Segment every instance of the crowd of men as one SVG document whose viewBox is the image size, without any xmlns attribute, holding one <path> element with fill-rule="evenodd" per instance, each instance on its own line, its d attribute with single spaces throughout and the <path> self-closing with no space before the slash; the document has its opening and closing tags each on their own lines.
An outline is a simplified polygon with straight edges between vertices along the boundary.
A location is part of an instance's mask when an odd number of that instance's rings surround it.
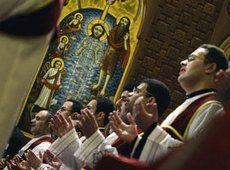
<svg viewBox="0 0 230 170">
<path fill-rule="evenodd" d="M 167 86 L 161 81 L 154 79 L 146 79 L 137 84 L 131 84 L 125 87 L 120 97 L 115 104 L 110 100 L 104 97 L 97 97 L 91 100 L 84 109 L 80 102 L 73 100 L 69 100 L 65 101 L 60 109 L 54 114 L 48 110 L 44 109 L 37 113 L 31 123 L 31 133 L 35 136 L 17 152 L 11 159 L 7 156 L 1 159 L 0 168 L 5 169 L 38 169 L 42 170 L 49 169 L 148 169 L 202 169 L 213 168 L 228 169 L 230 166 L 227 160 L 229 154 L 228 147 L 228 141 L 229 137 L 227 130 L 230 124 L 230 109 L 229 105 L 230 99 L 230 71 L 228 68 L 228 59 L 222 50 L 213 45 L 207 44 L 203 44 L 190 54 L 186 60 L 180 62 L 181 67 L 178 78 L 178 82 L 185 92 L 186 100 L 167 116 L 163 122 L 159 125 L 159 119 L 169 105 L 170 101 L 170 92 Z M 56 140 L 52 139 L 51 134 L 52 130 L 58 137 Z"/>
<path fill-rule="evenodd" d="M 105 169 L 110 167 L 123 169 L 136 168 L 155 168 L 167 165 L 169 159 L 175 154 L 191 152 L 192 157 L 194 153 L 191 151 L 187 151 L 189 147 L 196 149 L 196 145 L 193 141 L 201 141 L 196 144 L 199 145 L 206 139 L 204 136 L 211 132 L 209 125 L 215 120 L 228 116 L 224 111 L 228 106 L 230 97 L 229 92 L 230 72 L 228 68 L 228 61 L 224 52 L 215 46 L 207 44 L 203 44 L 188 56 L 188 58 L 181 62 L 181 67 L 178 78 L 179 83 L 186 93 L 186 100 L 170 114 L 166 118 L 160 125 L 158 122 L 160 117 L 167 108 L 170 102 L 170 93 L 166 85 L 162 82 L 155 79 L 146 79 L 138 84 L 132 84 L 123 90 L 121 97 L 117 100 L 115 110 L 113 102 L 106 98 L 98 97 L 92 100 L 88 103 L 86 108 L 83 108 L 80 102 L 73 100 L 67 100 L 57 112 L 54 116 L 47 110 L 42 110 L 36 114 L 35 118 L 31 122 L 31 132 L 35 137 L 30 141 L 10 160 L 6 157 L 1 160 L 1 168 L 16 169 L 79 169 L 83 168 L 88 169 Z M 182 167 L 189 163 L 189 156 L 186 160 L 178 165 L 169 161 L 174 166 Z M 58 137 L 54 142 L 50 135 L 52 129 Z M 179 157 L 183 160 L 183 156 L 181 155 Z M 179 162 L 177 159 L 173 162 Z"/>
</svg>

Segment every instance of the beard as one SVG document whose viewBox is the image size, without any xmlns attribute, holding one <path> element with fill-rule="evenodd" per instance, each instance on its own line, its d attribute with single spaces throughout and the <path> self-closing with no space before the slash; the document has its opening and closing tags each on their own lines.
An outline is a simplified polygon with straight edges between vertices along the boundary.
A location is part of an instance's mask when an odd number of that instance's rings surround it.
<svg viewBox="0 0 230 170">
<path fill-rule="evenodd" d="M 123 25 L 119 24 L 115 33 L 115 40 L 116 42 L 122 40 L 124 36 L 124 35 L 126 32 L 126 25 Z"/>
</svg>

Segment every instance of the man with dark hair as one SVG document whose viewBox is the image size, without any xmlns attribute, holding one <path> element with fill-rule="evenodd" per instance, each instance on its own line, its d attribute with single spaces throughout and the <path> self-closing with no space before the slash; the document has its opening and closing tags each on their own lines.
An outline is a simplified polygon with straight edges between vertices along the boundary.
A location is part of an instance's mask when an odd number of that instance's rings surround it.
<svg viewBox="0 0 230 170">
<path fill-rule="evenodd" d="M 224 72 L 221 68 L 220 71 L 216 73 L 216 77 L 215 80 L 218 92 L 218 96 L 220 99 L 224 107 L 226 113 L 223 115 L 218 117 L 209 124 L 206 131 L 198 136 L 195 140 L 188 141 L 185 145 L 169 153 L 156 161 L 149 164 L 144 163 L 133 159 L 129 159 L 122 157 L 112 156 L 107 156 L 102 159 L 97 165 L 96 170 L 103 169 L 109 169 L 113 170 L 120 169 L 133 169 L 137 170 L 158 169 L 184 169 L 188 170 L 199 169 L 229 169 L 230 165 L 228 160 L 229 150 L 229 142 L 230 136 L 228 132 L 230 127 L 230 69 L 225 70 Z"/>
<path fill-rule="evenodd" d="M 205 130 L 207 125 L 215 116 L 221 113 L 217 111 L 223 108 L 222 106 L 216 97 L 215 80 L 216 73 L 221 69 L 225 70 L 228 66 L 228 61 L 223 51 L 212 45 L 202 45 L 188 56 L 188 59 L 181 62 L 181 67 L 178 78 L 178 81 L 186 93 L 186 100 L 169 115 L 161 124 L 161 126 L 157 126 L 152 129 L 145 143 L 138 139 L 133 143 L 134 147 L 133 151 L 130 155 L 144 162 L 152 162 L 173 148 L 190 139 L 194 138 Z M 147 115 L 149 111 L 145 109 L 139 99 L 134 105 L 135 110 L 133 112 L 135 120 L 136 113 Z M 137 136 L 133 133 L 127 134 L 124 137 L 125 131 L 122 132 L 117 131 L 119 138 L 129 139 L 129 141 L 133 141 Z M 144 131 L 145 127 L 139 127 Z M 137 125 L 139 120 L 137 119 Z"/>
<path fill-rule="evenodd" d="M 25 151 L 29 150 L 29 149 L 33 151 L 37 157 L 39 156 L 39 152 L 43 153 L 46 149 L 48 149 L 51 144 L 54 140 L 52 139 L 50 134 L 51 130 L 49 124 L 52 113 L 48 113 L 50 112 L 46 110 L 42 110 L 36 114 L 35 118 L 31 120 L 31 132 L 34 136 L 26 145 L 22 147 L 18 153 L 19 156 L 23 156 Z M 2 159 L 1 162 L 0 167 L 3 168 L 6 166 L 7 161 L 6 159 Z M 14 157 L 13 160 L 14 162 Z"/>
<path fill-rule="evenodd" d="M 61 115 L 66 119 L 67 119 L 70 115 L 73 120 L 74 118 L 74 114 L 72 113 L 78 112 L 76 113 L 80 113 L 80 110 L 84 108 L 83 107 L 82 104 L 78 101 L 72 99 L 68 99 L 70 100 L 65 101 L 59 110 L 57 110 L 56 114 Z"/>
<path fill-rule="evenodd" d="M 73 155 L 76 150 L 81 147 L 82 143 L 82 142 L 76 134 L 74 127 L 75 126 L 72 120 L 68 117 L 66 121 L 65 117 L 61 114 L 59 115 L 55 115 L 55 122 L 53 121 L 52 120 L 54 129 L 53 127 L 54 132 L 58 134 L 59 137 L 49 149 L 52 152 L 59 157 L 64 164 L 68 166 L 72 166 L 76 167 L 78 165 L 75 165 L 75 166 L 71 164 L 73 159 L 65 155 Z M 103 129 L 108 118 L 105 118 L 109 116 L 109 112 L 111 112 L 114 110 L 114 106 L 113 102 L 106 98 L 99 97 L 90 101 L 85 109 L 81 110 L 81 114 L 85 115 L 89 113 L 95 117 L 95 123 L 98 128 L 99 126 L 101 130 Z M 81 129 L 86 137 L 87 139 L 88 135 L 90 135 L 91 131 L 84 131 L 84 129 Z M 78 119 L 80 116 L 80 114 L 78 114 Z M 88 124 L 89 127 L 92 124 Z"/>
<path fill-rule="evenodd" d="M 141 89 L 138 87 L 144 88 L 146 91 L 146 97 L 151 98 L 149 97 L 154 97 L 156 101 L 155 102 L 158 106 L 158 111 L 159 117 L 161 116 L 164 111 L 165 111 L 168 106 L 170 102 L 170 98 L 169 91 L 166 85 L 163 83 L 157 80 L 153 79 L 144 79 L 139 86 L 133 89 L 133 94 L 129 95 L 131 96 L 135 96 L 135 94 L 138 94 L 138 97 L 140 92 L 141 94 Z M 134 101 L 130 101 L 130 107 L 133 108 L 133 104 L 135 104 L 131 102 L 135 102 L 135 99 Z"/>
<path fill-rule="evenodd" d="M 113 111 L 114 109 L 114 105 L 112 101 L 106 98 L 100 97 L 96 97 L 96 98 L 90 101 L 87 105 L 87 109 L 94 114 L 95 117 L 98 125 L 103 132 L 105 132 L 107 123 L 108 125 L 108 121 L 109 113 Z"/>
<path fill-rule="evenodd" d="M 212 63 L 216 63 L 217 65 L 216 72 L 217 72 L 221 69 L 226 70 L 228 68 L 228 64 L 226 62 L 226 56 L 221 49 L 213 45 L 209 44 L 204 44 L 199 47 L 199 48 L 203 48 L 207 50 L 208 50 L 208 52 L 205 56 L 204 62 L 205 64 Z"/>
<path fill-rule="evenodd" d="M 128 111 L 128 105 L 129 103 L 128 94 L 133 91 L 133 89 L 137 87 L 140 83 L 133 83 L 126 85 L 124 88 L 122 94 L 121 92 L 121 97 L 117 100 L 116 105 L 116 111 L 117 111 L 120 118 L 126 123 L 128 123 L 127 115 Z"/>
<path fill-rule="evenodd" d="M 73 113 L 80 113 L 80 110 L 84 108 L 83 107 L 82 104 L 78 101 L 73 99 L 68 99 L 68 101 L 67 99 L 56 113 L 58 115 L 62 115 L 66 120 L 70 115 L 73 122 L 77 132 L 80 136 L 82 136 L 82 132 L 80 130 L 76 125 L 77 119 L 76 114 Z M 54 137 L 57 138 L 57 136 Z"/>
<path fill-rule="evenodd" d="M 130 144 L 130 148 L 128 148 L 130 156 L 138 159 L 145 144 L 148 144 L 152 137 L 151 135 L 152 131 L 156 128 L 159 118 L 166 109 L 170 102 L 170 98 L 169 91 L 166 85 L 158 80 L 152 79 L 144 79 L 141 83 L 137 88 L 134 88 L 133 92 L 129 94 L 129 111 L 133 115 L 129 114 L 129 119 L 130 125 L 126 125 L 116 114 L 111 115 L 110 123 L 112 128 L 117 134 L 120 138 Z M 143 137 L 137 135 L 136 124 L 144 133 Z M 155 143 L 159 150 L 164 149 L 164 144 L 161 144 L 156 141 Z M 140 106 L 144 111 L 138 111 L 137 102 Z"/>
<path fill-rule="evenodd" d="M 116 141 L 117 137 L 115 133 L 113 133 L 106 138 L 99 129 L 99 125 L 98 121 L 101 117 L 100 114 L 97 116 L 96 110 L 104 109 L 101 104 L 100 104 L 103 98 L 97 98 L 90 101 L 87 105 L 87 109 L 83 110 L 81 115 L 83 115 L 78 118 L 81 120 L 81 124 L 78 124 L 81 128 L 87 138 L 87 140 L 83 143 L 80 142 L 74 130 L 69 127 L 73 126 L 69 120 L 65 129 L 70 129 L 62 138 L 63 141 L 61 145 L 57 145 L 49 149 L 58 156 L 67 166 L 72 167 L 78 168 L 82 166 L 87 161 L 82 161 L 81 163 L 77 162 L 72 158 L 74 153 L 80 149 L 79 152 L 91 153 L 92 156 L 95 157 L 95 160 L 98 160 L 98 155 L 105 152 L 110 151 L 110 148 L 104 148 L 105 143 L 111 144 Z M 127 101 L 128 103 L 127 96 L 130 91 L 126 91 L 131 87 L 126 88 L 125 86 L 125 91 L 123 91 L 121 99 L 118 100 L 116 104 L 116 108 L 119 115 L 123 115 L 127 114 Z M 135 85 L 135 83 L 131 88 L 132 90 Z M 82 155 L 86 156 L 88 155 L 83 153 Z M 107 109 L 108 113 L 111 109 Z M 95 137 L 95 136 L 99 135 L 99 138 Z M 98 109 L 96 107 L 99 103 Z M 64 151 L 63 148 L 67 148 Z M 95 112 L 96 114 L 91 114 Z M 77 141 L 76 143 L 72 141 Z M 102 148 L 102 152 L 101 149 L 99 149 Z"/>
<path fill-rule="evenodd" d="M 96 106 L 96 108 L 95 117 L 98 113 L 103 112 L 105 114 L 103 124 L 105 126 L 107 125 L 109 121 L 108 122 L 109 113 L 113 111 L 114 109 L 114 105 L 112 101 L 106 98 L 98 97 L 95 98 L 95 99 L 97 103 Z"/>
<path fill-rule="evenodd" d="M 133 113 L 133 109 L 134 103 L 139 97 L 142 97 L 144 102 L 145 107 L 149 112 L 152 111 L 152 107 L 155 102 L 163 102 L 159 105 L 159 109 L 161 113 L 166 109 L 170 101 L 170 98 L 168 89 L 162 82 L 155 80 L 149 79 L 145 79 L 138 87 L 134 86 L 133 92 L 129 92 L 127 97 L 121 98 L 125 100 L 121 103 L 125 105 L 125 107 L 122 107 L 122 110 L 119 109 L 110 116 L 113 117 L 112 115 L 116 115 L 116 119 L 122 120 L 125 117 L 119 118 L 121 112 L 126 112 L 127 118 L 123 121 L 131 120 L 131 113 Z M 76 151 L 74 155 L 76 160 L 78 160 L 78 165 L 82 162 L 86 163 L 92 168 L 93 168 L 102 155 L 110 153 L 118 154 L 117 150 L 112 143 L 116 140 L 117 136 L 114 132 L 105 139 L 102 135 L 96 128 L 93 131 L 89 136 L 87 141 Z M 136 121 L 142 121 L 140 128 L 144 128 L 141 130 L 146 130 L 143 126 L 156 126 L 158 119 L 158 115 L 151 116 L 145 117 L 148 119 L 144 119 L 135 114 L 134 117 L 136 116 Z M 84 117 L 91 117 L 91 121 L 88 122 L 93 122 L 93 115 L 88 114 Z M 118 151 L 126 154 L 122 149 L 126 149 L 126 147 L 121 147 L 123 148 Z M 119 106 L 121 101 L 118 101 L 116 104 Z M 84 118 L 79 120 L 84 123 Z M 135 128 L 136 132 L 135 135 L 139 134 Z M 130 126 L 134 126 L 132 122 L 131 122 Z M 125 133 L 125 129 L 120 129 Z M 156 114 L 158 112 L 153 112 Z M 126 125 L 127 128 L 129 125 Z M 86 122 L 85 125 L 86 128 Z"/>
<path fill-rule="evenodd" d="M 72 102 L 72 104 L 71 113 L 76 113 L 74 112 L 80 113 L 80 110 L 84 108 L 83 107 L 82 105 L 79 101 L 71 99 L 70 99 L 66 101 L 68 102 Z"/>
</svg>

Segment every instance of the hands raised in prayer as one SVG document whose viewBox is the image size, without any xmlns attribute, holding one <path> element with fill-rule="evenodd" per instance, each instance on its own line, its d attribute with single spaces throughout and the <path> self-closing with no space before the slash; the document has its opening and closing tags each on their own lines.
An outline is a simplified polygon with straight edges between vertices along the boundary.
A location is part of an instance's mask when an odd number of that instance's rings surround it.
<svg viewBox="0 0 230 170">
<path fill-rule="evenodd" d="M 16 155 L 15 155 L 13 159 L 9 161 L 7 161 L 7 168 L 10 170 L 31 170 L 31 167 L 27 161 L 23 160 L 22 156 L 21 158 L 18 154 Z"/>
<path fill-rule="evenodd" d="M 109 122 L 111 127 L 115 133 L 119 136 L 120 139 L 126 141 L 127 143 L 131 143 L 135 138 L 137 135 L 137 126 L 133 118 L 129 112 L 127 115 L 128 121 L 131 123 L 129 124 L 124 123 L 120 117 L 119 117 L 117 112 L 115 110 L 114 112 L 110 114 L 109 118 Z"/>
<path fill-rule="evenodd" d="M 51 151 L 47 150 L 44 152 L 44 153 L 43 157 L 46 162 L 47 163 L 53 167 L 57 168 L 58 170 L 60 168 L 62 164 L 55 154 L 54 155 Z"/>
<path fill-rule="evenodd" d="M 42 163 L 43 161 L 43 157 L 41 152 L 39 152 L 39 156 L 38 158 L 30 148 L 29 150 L 27 150 L 24 154 L 25 158 L 30 166 L 35 169 L 39 167 Z"/>
<path fill-rule="evenodd" d="M 218 94 L 225 108 L 227 103 L 230 99 L 230 69 L 225 70 L 227 71 L 220 70 L 220 71 L 216 73 L 216 77 L 215 81 L 218 92 Z"/>
<path fill-rule="evenodd" d="M 142 131 L 146 131 L 152 124 L 158 121 L 158 113 L 157 104 L 154 97 L 149 101 L 146 103 L 146 107 L 150 108 L 149 109 L 148 111 L 146 110 L 143 102 L 144 98 L 143 96 L 142 96 L 137 99 L 136 100 L 133 107 L 133 117 L 139 128 L 141 128 Z"/>
<path fill-rule="evenodd" d="M 55 120 L 53 119 L 51 119 L 51 127 L 54 132 L 60 137 L 64 136 L 67 133 L 72 129 L 74 128 L 74 126 L 70 116 L 67 119 L 67 120 L 61 115 L 55 115 Z"/>
<path fill-rule="evenodd" d="M 78 127 L 82 130 L 83 134 L 87 137 L 85 138 L 89 138 L 92 134 L 96 132 L 98 128 L 98 125 L 96 119 L 94 115 L 89 109 L 85 108 L 86 109 L 81 110 L 81 115 L 79 114 L 77 115 L 79 119 L 79 121 L 77 123 Z"/>
<path fill-rule="evenodd" d="M 2 168 L 6 167 L 8 161 L 10 156 L 8 155 L 7 154 L 6 158 L 2 158 L 0 164 L 0 168 L 4 169 Z"/>
<path fill-rule="evenodd" d="M 135 138 L 137 134 L 137 126 L 143 130 L 141 131 L 146 131 L 152 124 L 158 121 L 158 114 L 157 105 L 155 102 L 155 98 L 153 98 L 149 101 L 146 103 L 146 107 L 149 107 L 148 111 L 145 109 L 143 101 L 143 96 L 140 96 L 134 103 L 133 108 L 132 110 L 133 114 L 129 113 L 127 115 L 128 120 L 130 124 L 125 124 L 120 117 L 119 117 L 117 112 L 113 112 L 110 116 L 109 118 L 110 122 L 110 125 L 113 130 L 120 138 L 128 143 L 131 143 Z"/>
</svg>

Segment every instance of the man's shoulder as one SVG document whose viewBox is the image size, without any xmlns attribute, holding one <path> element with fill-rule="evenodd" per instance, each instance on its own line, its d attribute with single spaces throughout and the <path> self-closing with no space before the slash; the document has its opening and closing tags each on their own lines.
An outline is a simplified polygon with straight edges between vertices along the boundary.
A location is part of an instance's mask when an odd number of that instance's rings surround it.
<svg viewBox="0 0 230 170">
<path fill-rule="evenodd" d="M 32 148 L 42 143 L 46 143 L 44 142 L 49 143 L 50 143 L 50 144 L 54 142 L 54 138 L 53 140 L 50 135 L 46 135 L 39 137 L 35 137 L 31 140 L 32 144 L 30 145 L 30 149 L 32 146 Z"/>
</svg>

